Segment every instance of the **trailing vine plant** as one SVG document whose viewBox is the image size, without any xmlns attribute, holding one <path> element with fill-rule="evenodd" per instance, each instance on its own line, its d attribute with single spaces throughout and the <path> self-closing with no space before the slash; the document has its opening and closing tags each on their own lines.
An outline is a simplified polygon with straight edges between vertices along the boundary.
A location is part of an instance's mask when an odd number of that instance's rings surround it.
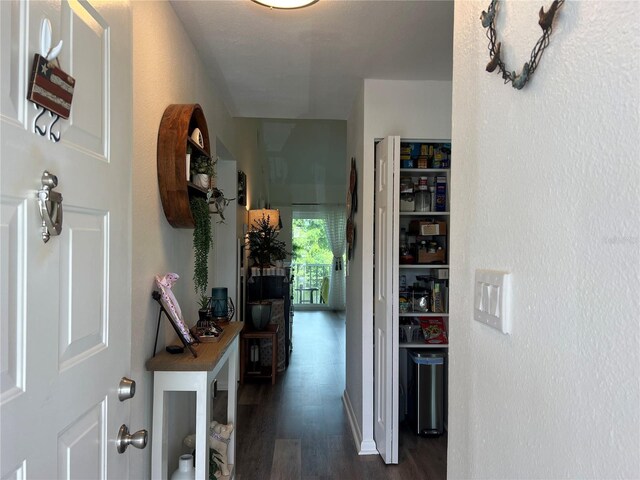
<svg viewBox="0 0 640 480">
<path fill-rule="evenodd" d="M 202 297 L 206 297 L 208 282 L 208 254 L 213 242 L 211 227 L 211 220 L 207 201 L 203 198 L 199 197 L 195 197 L 190 201 L 191 210 L 195 226 L 193 234 L 194 264 L 194 273 L 193 278 L 195 291 Z"/>
<path fill-rule="evenodd" d="M 543 52 L 549 45 L 553 22 L 556 12 L 563 4 L 565 0 L 554 0 L 546 13 L 543 6 L 540 10 L 538 23 L 542 29 L 543 33 L 532 49 L 529 61 L 524 63 L 523 68 L 520 74 L 509 70 L 500 57 L 501 53 L 501 42 L 497 42 L 497 34 L 495 23 L 499 6 L 499 0 L 492 0 L 487 11 L 482 11 L 480 19 L 483 27 L 487 29 L 486 35 L 489 40 L 489 45 L 488 45 L 490 60 L 486 67 L 487 72 L 494 72 L 497 68 L 503 79 L 505 84 L 511 82 L 513 88 L 522 89 L 529 80 L 535 71 L 542 57 Z"/>
</svg>

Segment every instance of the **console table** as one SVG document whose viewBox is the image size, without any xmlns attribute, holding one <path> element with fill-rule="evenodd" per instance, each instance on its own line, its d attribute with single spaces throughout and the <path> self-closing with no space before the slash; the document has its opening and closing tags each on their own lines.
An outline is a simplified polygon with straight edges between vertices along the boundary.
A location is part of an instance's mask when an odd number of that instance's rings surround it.
<svg viewBox="0 0 640 480">
<path fill-rule="evenodd" d="M 152 479 L 168 479 L 167 453 L 168 437 L 165 403 L 166 392 L 185 391 L 192 391 L 196 393 L 196 448 L 195 479 L 209 479 L 208 431 L 210 422 L 211 384 L 223 367 L 227 367 L 229 388 L 228 393 L 227 422 L 232 422 L 236 428 L 236 420 L 239 334 L 244 326 L 244 322 L 232 322 L 224 327 L 224 331 L 218 342 L 202 343 L 194 347 L 198 355 L 195 359 L 189 351 L 179 354 L 172 354 L 162 351 L 146 362 L 146 369 L 154 373 L 153 420 L 151 436 L 152 458 Z M 234 474 L 232 465 L 235 461 L 235 449 L 236 429 L 234 428 L 228 445 L 228 458 L 232 478 Z"/>
</svg>

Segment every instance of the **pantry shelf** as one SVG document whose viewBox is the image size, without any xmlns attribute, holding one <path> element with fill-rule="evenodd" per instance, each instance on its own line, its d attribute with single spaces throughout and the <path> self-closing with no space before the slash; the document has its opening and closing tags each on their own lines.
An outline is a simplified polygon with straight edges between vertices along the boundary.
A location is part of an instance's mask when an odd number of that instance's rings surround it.
<svg viewBox="0 0 640 480">
<path fill-rule="evenodd" d="M 400 168 L 400 172 L 403 173 L 428 174 L 426 173 L 448 173 L 450 169 L 446 168 L 428 168 L 424 169 L 416 168 Z"/>
<path fill-rule="evenodd" d="M 400 216 L 416 216 L 420 217 L 435 216 L 447 216 L 451 213 L 447 211 L 445 212 L 431 211 L 425 212 L 405 212 L 399 211 Z"/>
<path fill-rule="evenodd" d="M 433 265 L 425 264 L 400 264 L 399 267 L 400 270 L 407 269 L 448 269 L 450 265 L 444 264 L 431 264 Z"/>
<path fill-rule="evenodd" d="M 415 342 L 409 343 L 399 343 L 399 348 L 424 349 L 448 349 L 448 344 L 430 344 Z"/>
</svg>

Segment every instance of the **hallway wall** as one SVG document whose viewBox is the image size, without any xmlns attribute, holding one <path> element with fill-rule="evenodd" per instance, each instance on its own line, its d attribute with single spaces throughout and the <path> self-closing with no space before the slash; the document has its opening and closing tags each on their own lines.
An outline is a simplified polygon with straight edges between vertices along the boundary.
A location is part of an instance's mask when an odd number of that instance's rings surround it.
<svg viewBox="0 0 640 480">
<path fill-rule="evenodd" d="M 640 478 L 640 207 L 638 139 L 640 135 L 640 3 L 633 1 L 599 2 L 566 2 L 558 13 L 550 45 L 529 84 L 520 92 L 505 84 L 498 75 L 486 73 L 487 42 L 478 17 L 488 2 L 455 2 L 453 109 L 451 291 L 448 477 L 454 478 Z M 513 332 L 508 337 L 472 320 L 474 271 L 484 268 L 511 271 L 513 276 Z M 512 69 L 520 69 L 540 31 L 537 23 L 540 1 L 501 2 L 499 23 L 505 62 Z"/>
<path fill-rule="evenodd" d="M 250 182 L 253 175 L 254 151 L 247 137 L 256 136 L 251 121 L 245 121 L 239 129 L 218 97 L 189 38 L 168 2 L 149 1 L 145 2 L 132 2 L 133 22 L 134 140 L 133 156 L 132 271 L 132 378 L 138 382 L 137 394 L 132 403 L 131 428 L 151 428 L 152 402 L 152 375 L 145 371 L 144 363 L 152 354 L 158 307 L 151 297 L 155 275 L 170 272 L 177 272 L 181 277 L 174 290 L 179 301 L 185 318 L 190 325 L 197 316 L 196 294 L 193 289 L 193 276 L 192 229 L 177 229 L 170 226 L 165 218 L 159 196 L 156 163 L 157 132 L 164 109 L 171 103 L 199 103 L 203 108 L 207 120 L 212 153 L 215 157 L 216 136 L 238 160 L 238 168 L 246 171 Z M 131 478 L 149 478 L 151 448 L 129 454 Z M 159 342 L 159 349 L 176 338 L 168 323 L 164 320 Z M 184 429 L 175 433 L 173 443 L 178 442 L 189 427 L 177 417 L 173 420 L 175 427 Z M 214 279 L 214 271 L 210 268 L 210 280 Z M 230 198 L 236 195 L 232 192 L 226 192 Z M 151 433 L 151 442 L 156 441 Z"/>
<path fill-rule="evenodd" d="M 366 454 L 377 454 L 373 437 L 373 304 L 374 204 L 374 141 L 390 135 L 399 135 L 403 138 L 441 140 L 449 139 L 451 134 L 451 82 L 435 81 L 365 80 L 362 91 L 354 104 L 348 123 L 347 145 L 348 159 L 355 156 L 357 167 L 358 210 L 355 215 L 356 237 L 356 247 L 348 268 L 349 275 L 346 280 L 347 310 L 346 342 L 347 346 L 345 402 L 351 411 L 354 434 L 361 453 Z M 349 172 L 350 166 L 349 160 L 345 166 Z"/>
</svg>

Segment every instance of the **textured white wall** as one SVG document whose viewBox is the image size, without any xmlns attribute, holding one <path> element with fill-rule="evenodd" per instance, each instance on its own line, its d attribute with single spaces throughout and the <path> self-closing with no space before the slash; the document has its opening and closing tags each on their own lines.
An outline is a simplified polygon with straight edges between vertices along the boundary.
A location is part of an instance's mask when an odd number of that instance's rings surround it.
<svg viewBox="0 0 640 480">
<path fill-rule="evenodd" d="M 560 12 L 550 44 L 530 84 L 518 92 L 494 74 L 486 74 L 487 42 L 478 17 L 488 3 L 467 1 L 455 3 L 453 118 L 451 290 L 448 477 L 457 478 L 640 478 L 640 327 L 640 233 L 639 152 L 640 2 L 566 2 Z M 504 269 L 513 273 L 513 333 L 507 337 L 472 320 L 473 272 L 481 268 Z M 519 70 L 539 34 L 537 14 L 541 1 L 501 2 L 499 25 L 507 65 Z"/>
<path fill-rule="evenodd" d="M 196 295 L 193 290 L 192 229 L 174 229 L 169 225 L 163 212 L 158 190 L 156 160 L 157 137 L 159 124 L 165 108 L 172 103 L 201 103 L 207 120 L 211 146 L 215 149 L 217 136 L 232 152 L 236 149 L 243 154 L 239 167 L 250 170 L 252 161 L 250 144 L 235 127 L 235 123 L 217 97 L 191 42 L 168 2 L 147 1 L 132 3 L 133 21 L 134 145 L 132 180 L 133 186 L 132 229 L 133 233 L 132 272 L 132 358 L 131 376 L 139 383 L 132 405 L 130 428 L 150 428 L 152 421 L 152 375 L 145 370 L 144 364 L 152 353 L 158 309 L 157 305 L 151 298 L 154 274 L 176 271 L 181 277 L 175 288 L 185 319 L 197 319 Z M 129 456 L 131 478 L 150 478 L 150 447 Z M 184 432 L 176 432 L 170 443 L 179 445 L 182 436 L 190 426 L 176 416 L 170 422 Z M 159 344 L 160 350 L 176 336 L 164 319 Z M 170 466 L 178 463 L 172 454 Z M 215 276 L 210 267 L 210 280 Z M 174 399 L 175 403 L 185 403 L 183 400 Z"/>
</svg>

